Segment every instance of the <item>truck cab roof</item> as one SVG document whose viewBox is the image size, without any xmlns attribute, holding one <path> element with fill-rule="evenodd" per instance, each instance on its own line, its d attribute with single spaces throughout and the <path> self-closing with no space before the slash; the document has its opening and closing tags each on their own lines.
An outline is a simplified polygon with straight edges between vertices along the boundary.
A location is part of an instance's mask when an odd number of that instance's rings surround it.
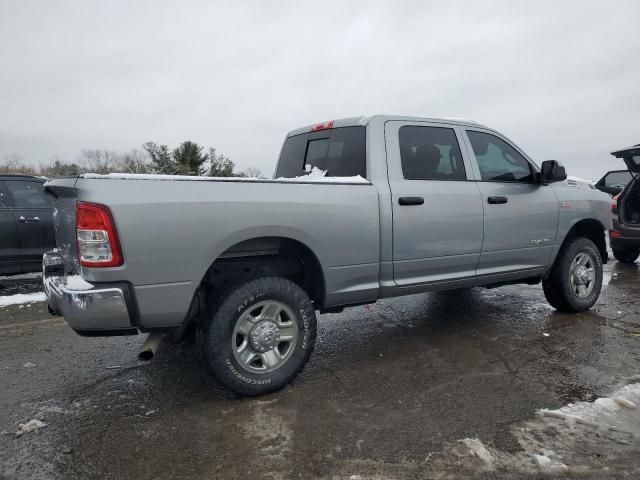
<svg viewBox="0 0 640 480">
<path fill-rule="evenodd" d="M 287 137 L 298 135 L 304 133 L 331 128 L 337 128 L 355 126 L 365 126 L 374 119 L 383 121 L 384 122 L 393 120 L 400 121 L 423 122 L 452 124 L 469 126 L 482 127 L 486 128 L 485 126 L 473 120 L 457 118 L 444 118 L 422 117 L 396 115 L 376 114 L 376 115 L 352 117 L 337 119 L 315 124 L 307 125 L 288 132 Z"/>
</svg>

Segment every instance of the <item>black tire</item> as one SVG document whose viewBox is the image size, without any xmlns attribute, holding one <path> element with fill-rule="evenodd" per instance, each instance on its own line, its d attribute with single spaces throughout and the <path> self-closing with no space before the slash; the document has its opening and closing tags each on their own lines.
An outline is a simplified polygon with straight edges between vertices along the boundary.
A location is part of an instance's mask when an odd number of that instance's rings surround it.
<svg viewBox="0 0 640 480">
<path fill-rule="evenodd" d="M 595 244 L 591 240 L 581 237 L 577 237 L 567 241 L 560 250 L 548 278 L 543 279 L 543 288 L 545 296 L 550 305 L 560 311 L 567 312 L 584 312 L 593 306 L 597 300 L 601 291 L 603 275 L 601 254 Z M 593 261 L 595 277 L 592 289 L 586 297 L 582 298 L 571 288 L 571 266 L 574 259 L 580 253 L 586 253 Z"/>
<path fill-rule="evenodd" d="M 612 248 L 613 255 L 615 259 L 621 262 L 630 264 L 634 263 L 640 255 L 640 249 L 630 249 Z"/>
<path fill-rule="evenodd" d="M 251 280 L 231 288 L 218 301 L 214 301 L 210 318 L 203 340 L 203 350 L 205 362 L 216 380 L 226 388 L 240 395 L 249 396 L 263 395 L 281 389 L 293 380 L 304 367 L 313 351 L 316 335 L 316 317 L 314 307 L 305 291 L 292 281 L 281 277 L 264 277 Z M 251 310 L 251 307 L 266 301 L 280 302 L 288 307 L 295 317 L 298 335 L 297 340 L 287 360 L 274 371 L 262 373 L 251 372 L 237 360 L 233 348 L 234 329 L 244 313 Z"/>
</svg>

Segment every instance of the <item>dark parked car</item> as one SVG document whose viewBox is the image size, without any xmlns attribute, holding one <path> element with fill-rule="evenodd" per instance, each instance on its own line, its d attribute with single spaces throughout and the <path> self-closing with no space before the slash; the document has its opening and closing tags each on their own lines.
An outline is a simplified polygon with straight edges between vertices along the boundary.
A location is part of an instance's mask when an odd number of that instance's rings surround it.
<svg viewBox="0 0 640 480">
<path fill-rule="evenodd" d="M 0 275 L 7 275 L 40 271 L 43 253 L 55 247 L 55 239 L 52 218 L 52 202 L 50 197 L 43 192 L 43 184 L 47 179 L 23 175 L 0 175 Z"/>
<path fill-rule="evenodd" d="M 624 160 L 628 167 L 631 179 L 626 185 L 622 192 L 615 196 L 612 203 L 613 221 L 613 228 L 610 232 L 610 243 L 615 258 L 619 261 L 626 263 L 634 263 L 640 254 L 640 144 L 612 152 L 613 155 Z"/>
<path fill-rule="evenodd" d="M 594 185 L 597 189 L 613 196 L 618 195 L 632 179 L 632 176 L 629 170 L 612 170 L 614 171 L 609 171 Z"/>
</svg>

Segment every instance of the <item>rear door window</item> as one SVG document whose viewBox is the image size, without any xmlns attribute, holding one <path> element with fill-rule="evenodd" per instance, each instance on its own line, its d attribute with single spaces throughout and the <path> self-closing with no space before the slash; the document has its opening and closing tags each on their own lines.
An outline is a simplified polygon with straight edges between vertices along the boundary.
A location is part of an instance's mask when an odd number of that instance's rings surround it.
<svg viewBox="0 0 640 480">
<path fill-rule="evenodd" d="M 338 128 L 306 133 L 286 138 L 283 146 L 276 172 L 276 178 L 292 178 L 309 174 L 314 167 L 326 172 L 325 176 L 338 177 L 362 176 L 366 178 L 366 128 L 361 126 Z"/>
<path fill-rule="evenodd" d="M 454 130 L 450 128 L 415 126 L 404 126 L 399 129 L 399 140 L 403 177 L 408 180 L 466 180 L 466 173 L 458 142 Z"/>
<path fill-rule="evenodd" d="M 51 206 L 51 201 L 49 196 L 45 194 L 43 187 L 43 183 L 30 181 L 6 181 L 6 185 L 12 196 L 16 208 L 47 208 Z"/>
</svg>

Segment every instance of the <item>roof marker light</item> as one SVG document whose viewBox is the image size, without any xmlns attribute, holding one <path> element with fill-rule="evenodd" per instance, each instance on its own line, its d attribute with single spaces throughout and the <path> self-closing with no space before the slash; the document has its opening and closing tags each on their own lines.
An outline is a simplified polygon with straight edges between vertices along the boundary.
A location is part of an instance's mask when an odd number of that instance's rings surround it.
<svg viewBox="0 0 640 480">
<path fill-rule="evenodd" d="M 332 129 L 334 121 L 333 120 L 313 125 L 310 130 L 312 132 L 324 130 L 328 129 Z"/>
</svg>

